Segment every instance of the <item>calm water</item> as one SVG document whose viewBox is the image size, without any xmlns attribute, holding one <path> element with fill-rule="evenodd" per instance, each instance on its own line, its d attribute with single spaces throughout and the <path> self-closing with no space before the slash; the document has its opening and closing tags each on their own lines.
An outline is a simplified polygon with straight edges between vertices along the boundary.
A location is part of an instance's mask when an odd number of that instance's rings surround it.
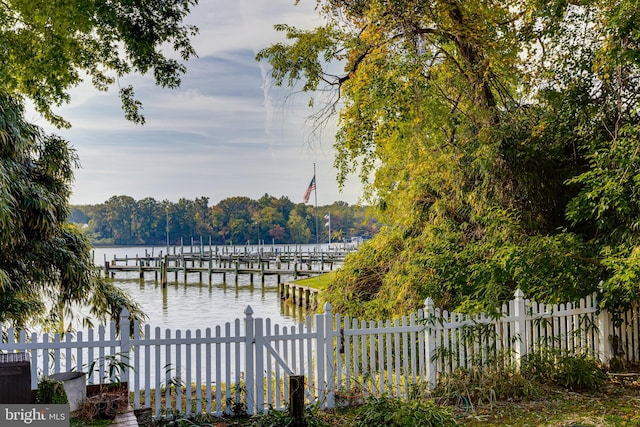
<svg viewBox="0 0 640 427">
<path fill-rule="evenodd" d="M 135 301 L 139 303 L 148 317 L 147 323 L 153 327 L 177 329 L 203 329 L 233 321 L 237 318 L 244 319 L 244 312 L 248 305 L 253 309 L 253 317 L 271 318 L 273 323 L 285 326 L 296 325 L 306 315 L 306 311 L 281 301 L 277 293 L 277 278 L 273 276 L 265 276 L 264 286 L 259 275 L 254 275 L 254 284 L 250 284 L 249 275 L 239 275 L 237 286 L 233 274 L 227 274 L 227 283 L 223 283 L 221 274 L 213 274 L 210 286 L 207 274 L 203 274 L 201 283 L 198 274 L 189 274 L 186 282 L 180 273 L 176 283 L 174 274 L 170 274 L 167 288 L 163 289 L 153 273 L 145 273 L 145 279 L 138 279 L 138 273 L 119 273 L 114 282 L 130 294 Z M 105 256 L 108 261 L 116 257 L 127 257 L 143 256 L 147 253 L 157 255 L 161 251 L 166 252 L 166 248 L 138 247 L 102 247 L 94 249 L 94 262 L 99 266 L 104 265 Z M 281 276 L 282 281 L 292 280 L 291 276 Z"/>
</svg>

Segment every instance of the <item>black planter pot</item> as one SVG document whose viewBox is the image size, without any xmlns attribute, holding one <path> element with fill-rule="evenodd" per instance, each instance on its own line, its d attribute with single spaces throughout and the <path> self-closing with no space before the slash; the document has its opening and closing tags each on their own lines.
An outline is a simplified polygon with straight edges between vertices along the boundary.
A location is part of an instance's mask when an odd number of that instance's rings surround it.
<svg viewBox="0 0 640 427">
<path fill-rule="evenodd" d="M 139 426 L 151 426 L 153 419 L 152 412 L 151 408 L 140 408 L 138 409 L 134 409 L 134 414 L 138 423 Z"/>
<path fill-rule="evenodd" d="M 98 402 L 96 402 L 96 408 L 97 412 L 96 417 L 98 419 L 103 419 L 114 420 L 118 412 L 119 403 L 117 399 L 110 400 L 106 399 Z"/>
</svg>

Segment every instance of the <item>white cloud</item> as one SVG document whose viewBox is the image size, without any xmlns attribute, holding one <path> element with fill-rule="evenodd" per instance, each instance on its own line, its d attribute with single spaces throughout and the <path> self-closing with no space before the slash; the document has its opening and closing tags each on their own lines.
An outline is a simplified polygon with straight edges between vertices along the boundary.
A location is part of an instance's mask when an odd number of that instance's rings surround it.
<svg viewBox="0 0 640 427">
<path fill-rule="evenodd" d="M 315 0 L 302 0 L 299 6 L 293 6 L 294 0 L 244 0 L 238 1 L 202 0 L 188 20 L 200 27 L 200 35 L 193 40 L 200 57 L 186 63 L 188 69 L 180 89 L 172 91 L 155 87 L 150 77 L 132 76 L 122 80 L 123 85 L 133 84 L 138 98 L 143 102 L 147 125 L 140 127 L 124 120 L 116 90 L 104 94 L 84 85 L 72 91 L 72 103 L 57 110 L 74 125 L 70 130 L 53 130 L 40 119 L 35 122 L 69 139 L 77 150 L 82 166 L 77 172 L 71 203 L 76 204 L 102 203 L 113 195 L 128 195 L 138 200 L 146 197 L 176 201 L 180 198 L 209 197 L 212 204 L 233 195 L 258 198 L 267 193 L 276 197 L 285 196 L 299 203 L 316 166 L 319 205 L 339 200 L 356 203 L 360 194 L 359 186 L 355 179 L 340 195 L 335 178 L 332 144 L 335 124 L 329 125 L 321 135 L 311 136 L 312 128 L 306 119 L 311 113 L 304 95 L 286 96 L 290 92 L 265 86 L 268 65 L 255 62 L 255 52 L 284 37 L 273 30 L 274 23 L 286 23 L 308 29 L 322 22 L 314 10 Z"/>
</svg>

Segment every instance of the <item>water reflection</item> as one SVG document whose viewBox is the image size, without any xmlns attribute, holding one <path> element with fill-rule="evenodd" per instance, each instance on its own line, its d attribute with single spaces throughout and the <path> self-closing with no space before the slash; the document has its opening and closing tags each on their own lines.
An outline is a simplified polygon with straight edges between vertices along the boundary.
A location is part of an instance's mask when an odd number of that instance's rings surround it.
<svg viewBox="0 0 640 427">
<path fill-rule="evenodd" d="M 262 276 L 255 274 L 252 281 L 249 275 L 240 275 L 237 279 L 233 273 L 222 274 L 190 273 L 186 275 L 169 273 L 166 289 L 162 287 L 158 276 L 151 272 L 146 273 L 144 278 L 140 280 L 138 271 L 125 274 L 119 274 L 114 280 L 117 285 L 128 292 L 148 316 L 147 323 L 152 327 L 176 329 L 204 329 L 229 322 L 233 323 L 236 318 L 241 319 L 245 317 L 244 310 L 250 305 L 254 313 L 253 317 L 270 318 L 272 324 L 279 324 L 283 326 L 294 326 L 305 320 L 306 316 L 314 313 L 280 300 L 278 294 L 278 280 L 276 276 Z M 94 249 L 94 258 L 99 265 L 113 258 L 134 257 L 138 254 L 149 254 L 158 253 L 165 248 L 123 247 L 109 247 Z M 281 276 L 279 281 L 293 280 L 292 276 Z"/>
<path fill-rule="evenodd" d="M 254 317 L 270 318 L 273 324 L 284 326 L 291 326 L 302 322 L 308 311 L 300 307 L 295 307 L 279 299 L 276 277 L 266 276 L 264 286 L 259 275 L 252 284 L 248 277 L 239 276 L 237 283 L 232 275 L 228 275 L 226 282 L 221 280 L 217 281 L 215 275 L 211 283 L 200 280 L 199 275 L 188 275 L 186 281 L 181 278 L 177 281 L 170 279 L 164 289 L 151 273 L 143 279 L 139 278 L 137 273 L 132 273 L 128 276 L 115 278 L 114 283 L 127 292 L 137 302 L 148 317 L 147 322 L 152 328 L 157 327 L 175 329 L 203 329 L 232 322 L 237 318 L 241 319 L 245 317 L 244 311 L 250 304 L 254 313 Z M 282 277 L 283 281 L 293 279 Z"/>
</svg>

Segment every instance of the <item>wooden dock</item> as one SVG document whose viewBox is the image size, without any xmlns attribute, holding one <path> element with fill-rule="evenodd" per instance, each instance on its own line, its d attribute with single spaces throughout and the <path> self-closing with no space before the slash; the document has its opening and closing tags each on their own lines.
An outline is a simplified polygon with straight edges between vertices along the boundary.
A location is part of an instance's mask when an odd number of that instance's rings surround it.
<svg viewBox="0 0 640 427">
<path fill-rule="evenodd" d="M 280 299 L 287 300 L 293 304 L 308 309 L 314 309 L 318 307 L 319 303 L 319 291 L 318 289 L 305 286 L 290 282 L 283 283 L 278 283 L 278 291 Z"/>
<path fill-rule="evenodd" d="M 202 283 L 205 274 L 211 284 L 213 274 L 221 274 L 225 283 L 228 274 L 232 274 L 237 284 L 239 275 L 249 275 L 252 284 L 256 275 L 260 276 L 263 284 L 265 276 L 277 276 L 277 281 L 280 285 L 282 276 L 304 277 L 328 273 L 343 262 L 346 252 L 333 251 L 329 252 L 291 252 L 263 251 L 252 253 L 246 251 L 225 253 L 218 250 L 214 251 L 184 252 L 177 254 L 160 254 L 156 256 L 148 254 L 143 256 L 116 258 L 104 261 L 104 270 L 106 277 L 115 277 L 119 274 L 135 272 L 143 279 L 147 274 L 153 274 L 156 280 L 160 280 L 162 285 L 166 286 L 169 276 L 173 274 L 176 283 L 180 274 L 186 280 L 188 274 L 198 274 Z"/>
</svg>

